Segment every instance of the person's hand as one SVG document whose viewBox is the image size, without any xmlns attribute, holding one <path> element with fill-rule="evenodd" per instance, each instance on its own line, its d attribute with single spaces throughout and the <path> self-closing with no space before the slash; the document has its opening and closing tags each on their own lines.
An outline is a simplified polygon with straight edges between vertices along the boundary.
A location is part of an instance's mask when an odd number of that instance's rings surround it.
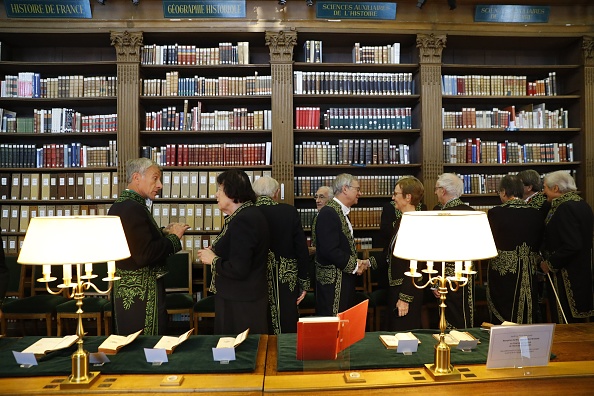
<svg viewBox="0 0 594 396">
<path fill-rule="evenodd" d="M 213 261 L 216 256 L 214 252 L 209 248 L 205 248 L 207 249 L 201 249 L 197 250 L 196 254 L 197 254 L 199 260 L 204 264 L 211 265 Z"/>
<path fill-rule="evenodd" d="M 308 252 L 310 256 L 315 254 L 316 252 L 316 247 L 308 246 Z"/>
<path fill-rule="evenodd" d="M 409 303 L 405 302 L 401 300 L 398 300 L 396 304 L 396 308 L 398 312 L 398 316 L 401 317 L 407 315 L 409 310 Z"/>
<path fill-rule="evenodd" d="M 358 259 L 357 261 L 358 265 L 356 273 L 358 275 L 362 275 L 364 271 L 368 269 L 370 267 L 369 260 L 360 260 Z"/>
<path fill-rule="evenodd" d="M 305 298 L 307 292 L 304 290 L 297 299 L 297 305 L 299 305 L 301 301 Z"/>
<path fill-rule="evenodd" d="M 167 235 L 168 234 L 175 234 L 180 239 L 182 238 L 186 230 L 191 227 L 187 224 L 181 223 L 172 223 L 165 227 L 163 232 Z"/>
<path fill-rule="evenodd" d="M 440 294 L 438 289 L 436 288 L 432 289 L 431 289 L 433 294 L 436 298 L 440 298 Z"/>
<path fill-rule="evenodd" d="M 542 271 L 546 274 L 548 274 L 550 271 L 549 267 L 549 263 L 546 261 L 541 261 L 540 266 Z"/>
</svg>

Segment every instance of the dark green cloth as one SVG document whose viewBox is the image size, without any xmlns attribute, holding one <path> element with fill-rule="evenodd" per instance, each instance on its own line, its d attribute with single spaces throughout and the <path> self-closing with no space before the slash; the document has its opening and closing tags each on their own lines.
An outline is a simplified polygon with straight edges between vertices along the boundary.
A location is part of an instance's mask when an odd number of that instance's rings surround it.
<svg viewBox="0 0 594 396">
<path fill-rule="evenodd" d="M 240 345 L 236 349 L 236 360 L 225 364 L 213 361 L 212 348 L 216 346 L 220 336 L 201 335 L 191 337 L 175 349 L 173 354 L 168 355 L 168 362 L 158 366 L 147 363 L 144 352 L 144 348 L 152 348 L 161 337 L 157 336 L 140 336 L 130 344 L 124 347 L 115 355 L 108 355 L 110 362 L 98 367 L 90 365 L 90 371 L 99 371 L 104 374 L 199 374 L 222 373 L 238 373 L 255 371 L 259 339 L 259 335 L 251 335 Z M 7 339 L 0 339 L 0 377 L 39 376 L 62 376 L 71 374 L 71 355 L 77 348 L 76 344 L 68 348 L 50 353 L 38 359 L 38 365 L 26 369 L 19 366 L 14 358 L 12 351 L 20 352 L 41 338 L 32 336 L 22 338 L 12 342 Z M 84 337 L 84 349 L 90 353 L 97 352 L 98 346 L 108 337 L 104 336 Z"/>
<path fill-rule="evenodd" d="M 403 354 L 397 353 L 395 349 L 387 349 L 379 338 L 379 334 L 395 334 L 387 332 L 367 332 L 365 338 L 350 347 L 347 355 L 350 355 L 350 369 L 356 370 L 388 368 L 421 367 L 425 364 L 434 362 L 434 346 L 438 341 L 431 335 L 439 331 L 431 330 L 412 330 L 413 334 L 420 340 L 417 352 L 407 356 Z M 481 341 L 472 352 L 463 352 L 455 347 L 451 347 L 451 363 L 455 365 L 476 364 L 485 364 L 487 359 L 490 333 L 476 328 L 466 330 Z M 296 359 L 296 334 L 279 334 L 277 339 L 278 353 L 277 371 L 304 371 L 304 362 Z M 312 362 L 306 362 L 306 371 L 317 365 Z M 323 360 L 320 365 L 323 368 Z"/>
</svg>

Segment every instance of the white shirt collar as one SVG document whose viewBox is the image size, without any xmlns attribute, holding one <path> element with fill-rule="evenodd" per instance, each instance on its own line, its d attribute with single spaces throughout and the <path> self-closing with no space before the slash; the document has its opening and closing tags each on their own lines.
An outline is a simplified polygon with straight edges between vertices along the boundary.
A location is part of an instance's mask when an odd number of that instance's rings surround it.
<svg viewBox="0 0 594 396">
<path fill-rule="evenodd" d="M 345 217 L 350 213 L 351 208 L 345 205 L 339 200 L 335 197 L 332 199 L 337 202 L 340 206 Z"/>
</svg>

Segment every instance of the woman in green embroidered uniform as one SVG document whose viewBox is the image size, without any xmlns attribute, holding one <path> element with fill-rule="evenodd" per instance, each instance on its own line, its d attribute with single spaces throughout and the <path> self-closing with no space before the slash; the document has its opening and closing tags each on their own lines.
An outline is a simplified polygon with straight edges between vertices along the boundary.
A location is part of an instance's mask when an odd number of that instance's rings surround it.
<svg viewBox="0 0 594 396">
<path fill-rule="evenodd" d="M 126 335 L 144 329 L 144 335 L 158 335 L 166 333 L 167 317 L 165 305 L 165 284 L 162 278 L 166 272 L 166 257 L 182 249 L 180 240 L 189 226 L 187 224 L 173 223 L 162 229 L 155 221 L 149 208 L 151 202 L 162 188 L 161 177 L 161 170 L 158 164 L 148 158 L 139 158 L 128 161 L 126 168 L 128 186 L 111 207 L 108 214 L 120 216 L 132 257 L 117 262 L 116 275 L 122 278 L 114 283 L 113 294 L 114 334 Z"/>
<path fill-rule="evenodd" d="M 539 317 L 538 293 L 536 271 L 540 258 L 539 249 L 541 244 L 544 227 L 544 222 L 539 210 L 526 203 L 523 198 L 523 185 L 521 179 L 514 175 L 507 175 L 502 178 L 499 187 L 499 195 L 503 204 L 488 210 L 488 217 L 494 239 L 498 252 L 497 257 L 489 260 L 487 275 L 487 298 L 492 324 L 499 324 L 505 321 L 514 322 L 520 324 L 529 324 L 536 323 Z"/>
<path fill-rule="evenodd" d="M 582 322 L 594 315 L 594 287 L 592 261 L 593 233 L 593 223 L 594 217 L 591 207 L 577 193 L 577 188 L 573 177 L 564 171 L 557 171 L 546 175 L 544 182 L 544 191 L 551 203 L 551 208 L 545 221 L 545 234 L 543 255 L 546 260 L 541 262 L 541 268 L 545 273 L 549 273 L 553 281 L 561 304 L 562 313 L 557 304 L 557 309 L 551 309 L 553 318 L 557 323 L 564 323 L 563 315 L 570 322 Z M 549 283 L 548 295 L 551 302 L 554 296 Z"/>
</svg>

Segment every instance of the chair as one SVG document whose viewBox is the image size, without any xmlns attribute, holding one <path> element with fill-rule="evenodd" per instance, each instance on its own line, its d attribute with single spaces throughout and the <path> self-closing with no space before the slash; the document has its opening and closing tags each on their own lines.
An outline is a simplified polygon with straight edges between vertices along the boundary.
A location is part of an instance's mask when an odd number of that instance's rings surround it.
<svg viewBox="0 0 594 396">
<path fill-rule="evenodd" d="M 203 277 L 204 281 L 203 290 L 203 298 L 195 303 L 193 309 L 193 318 L 194 334 L 198 334 L 198 325 L 199 321 L 203 318 L 215 318 L 215 298 L 213 295 L 207 296 L 208 288 L 210 284 L 212 276 L 211 270 L 211 266 L 203 264 Z"/>
<path fill-rule="evenodd" d="M 189 252 L 185 251 L 181 251 L 176 254 L 172 255 L 167 258 L 167 264 L 168 272 L 164 277 L 166 292 L 166 298 L 165 303 L 168 315 L 173 315 L 178 314 L 187 315 L 190 327 L 192 324 L 191 318 L 194 306 L 194 301 L 192 291 L 192 286 L 193 282 L 192 275 L 192 264 Z"/>
<path fill-rule="evenodd" d="M 86 290 L 82 308 L 83 312 L 80 316 L 84 319 L 92 319 L 96 321 L 97 335 L 102 335 L 102 322 L 104 306 L 110 302 L 104 296 L 94 291 L 94 289 Z M 62 337 L 62 329 L 66 319 L 78 319 L 76 300 L 71 300 L 56 307 L 57 335 Z M 93 273 L 98 276 L 91 281 L 101 290 L 105 291 L 109 287 L 108 282 L 103 281 L 103 278 L 107 277 L 107 263 L 93 265 Z"/>
<path fill-rule="evenodd" d="M 69 300 L 61 295 L 42 294 L 38 294 L 27 297 L 18 298 L 7 302 L 2 306 L 2 316 L 1 325 L 3 334 L 6 334 L 7 328 L 7 321 L 12 320 L 21 321 L 33 319 L 44 320 L 46 325 L 46 336 L 52 336 L 52 321 L 55 316 L 57 306 Z M 25 280 L 21 278 L 25 272 L 25 266 L 21 265 L 16 262 L 16 257 L 7 257 L 6 262 L 11 278 L 19 279 L 19 287 L 24 287 Z M 32 268 L 32 274 L 31 285 L 35 280 L 35 268 Z M 18 294 L 22 296 L 25 292 L 21 289 Z M 24 334 L 24 326 L 21 327 Z"/>
</svg>

